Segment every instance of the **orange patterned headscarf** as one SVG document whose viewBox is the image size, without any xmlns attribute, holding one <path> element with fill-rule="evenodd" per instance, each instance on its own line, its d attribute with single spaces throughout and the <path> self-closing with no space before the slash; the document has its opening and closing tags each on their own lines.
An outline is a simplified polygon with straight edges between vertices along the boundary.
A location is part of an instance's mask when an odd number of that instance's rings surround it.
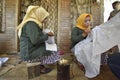
<svg viewBox="0 0 120 80">
<path fill-rule="evenodd" d="M 81 28 L 79 29 L 85 30 L 89 28 L 90 30 L 90 25 L 89 27 L 85 27 L 84 25 L 84 21 L 87 16 L 90 16 L 90 19 L 92 19 L 92 16 L 91 15 L 87 13 L 84 13 L 80 15 L 77 20 L 76 27 Z"/>
</svg>

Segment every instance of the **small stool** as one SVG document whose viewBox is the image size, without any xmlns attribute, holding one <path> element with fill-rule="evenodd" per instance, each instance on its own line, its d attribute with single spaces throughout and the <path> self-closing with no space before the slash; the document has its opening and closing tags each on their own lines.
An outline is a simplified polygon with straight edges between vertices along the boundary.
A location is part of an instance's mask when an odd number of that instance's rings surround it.
<svg viewBox="0 0 120 80">
<path fill-rule="evenodd" d="M 57 80 L 70 80 L 70 64 L 60 64 L 58 61 L 57 63 Z"/>
<path fill-rule="evenodd" d="M 28 75 L 28 79 L 30 79 L 40 76 L 40 63 L 27 63 L 27 69 Z"/>
</svg>

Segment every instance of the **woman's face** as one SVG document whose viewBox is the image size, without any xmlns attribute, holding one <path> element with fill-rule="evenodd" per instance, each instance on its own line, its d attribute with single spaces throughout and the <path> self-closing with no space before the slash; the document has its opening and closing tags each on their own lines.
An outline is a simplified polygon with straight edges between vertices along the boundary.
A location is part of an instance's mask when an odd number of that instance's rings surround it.
<svg viewBox="0 0 120 80">
<path fill-rule="evenodd" d="M 116 6 L 116 10 L 120 10 L 120 3 L 117 3 Z"/>
<path fill-rule="evenodd" d="M 47 21 L 47 16 L 42 22 L 42 23 L 46 23 Z"/>
<path fill-rule="evenodd" d="M 89 16 L 87 16 L 84 21 L 84 25 L 85 27 L 89 27 L 91 24 L 91 20 Z"/>
</svg>

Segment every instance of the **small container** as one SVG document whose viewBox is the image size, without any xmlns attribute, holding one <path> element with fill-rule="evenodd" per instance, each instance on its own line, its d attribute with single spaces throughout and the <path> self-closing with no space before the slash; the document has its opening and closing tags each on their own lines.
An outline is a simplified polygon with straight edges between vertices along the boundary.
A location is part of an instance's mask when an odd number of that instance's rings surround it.
<svg viewBox="0 0 120 80">
<path fill-rule="evenodd" d="M 70 65 L 69 61 L 65 59 L 60 59 L 62 60 L 58 61 L 57 66 L 57 80 L 70 80 Z"/>
<path fill-rule="evenodd" d="M 62 59 L 58 61 L 59 65 L 65 65 L 69 64 L 69 61 L 65 59 Z"/>
</svg>

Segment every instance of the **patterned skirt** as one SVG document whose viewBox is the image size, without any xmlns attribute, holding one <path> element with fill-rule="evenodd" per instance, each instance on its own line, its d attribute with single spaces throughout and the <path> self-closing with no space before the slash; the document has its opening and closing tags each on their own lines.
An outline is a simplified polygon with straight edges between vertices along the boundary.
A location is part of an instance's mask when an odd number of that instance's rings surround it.
<svg viewBox="0 0 120 80">
<path fill-rule="evenodd" d="M 37 62 L 41 62 L 41 65 L 48 64 L 52 64 L 60 60 L 61 58 L 59 54 L 57 53 L 59 52 L 51 52 L 54 53 L 48 56 L 39 57 L 39 58 L 27 61 L 24 62 L 27 62 L 32 63 Z"/>
</svg>

